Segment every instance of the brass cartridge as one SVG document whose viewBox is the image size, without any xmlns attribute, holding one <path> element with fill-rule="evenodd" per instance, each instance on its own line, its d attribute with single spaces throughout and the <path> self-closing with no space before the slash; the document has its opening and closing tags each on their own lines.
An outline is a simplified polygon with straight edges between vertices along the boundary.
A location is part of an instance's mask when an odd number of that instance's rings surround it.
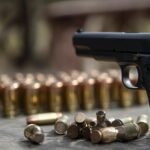
<svg viewBox="0 0 150 150">
<path fill-rule="evenodd" d="M 26 114 L 31 115 L 31 114 L 35 114 L 40 112 L 40 100 L 39 95 L 40 83 L 36 82 L 35 82 L 31 84 L 29 84 L 27 85 L 25 91 L 25 110 Z"/>
<path fill-rule="evenodd" d="M 95 90 L 96 94 L 95 92 L 96 96 L 97 106 L 99 108 L 106 109 L 110 107 L 110 88 L 112 81 L 112 80 L 108 75 L 107 73 L 104 73 L 100 75 L 97 80 L 95 88 L 96 92 Z"/>
<path fill-rule="evenodd" d="M 121 107 L 125 108 L 130 107 L 133 105 L 135 98 L 135 92 L 132 91 L 132 90 L 125 88 L 122 84 L 122 82 L 120 82 L 119 89 L 119 97 L 118 106 Z"/>
<path fill-rule="evenodd" d="M 40 128 L 41 127 L 33 124 L 31 124 L 27 126 L 26 127 L 24 130 L 24 135 L 29 141 L 39 144 L 43 142 L 44 140 L 44 133 L 42 129 Z"/>
<path fill-rule="evenodd" d="M 144 105 L 148 103 L 148 98 L 145 90 L 136 90 L 135 94 L 136 98 L 135 97 L 137 104 L 142 105 Z"/>
<path fill-rule="evenodd" d="M 76 139 L 81 137 L 81 128 L 75 123 L 74 123 L 70 125 L 67 130 L 67 136 L 71 138 L 72 139 Z"/>
<path fill-rule="evenodd" d="M 18 91 L 19 93 L 18 89 L 19 85 L 18 82 L 11 82 L 13 83 L 9 83 L 11 84 L 7 86 L 4 91 L 3 107 L 3 116 L 6 117 L 13 118 L 18 115 L 19 111 L 19 102 Z"/>
<path fill-rule="evenodd" d="M 89 110 L 93 109 L 94 105 L 95 105 L 95 101 L 94 88 L 95 80 L 92 78 L 83 78 L 83 80 L 81 81 L 79 81 L 79 86 L 78 87 L 79 91 L 80 107 L 85 110 Z M 79 78 L 77 79 L 79 80 Z"/>
<path fill-rule="evenodd" d="M 116 128 L 118 131 L 117 139 L 120 141 L 127 141 L 132 140 L 138 138 L 140 131 L 140 129 L 138 125 L 134 123 L 128 123 L 126 124 L 125 124 L 121 126 L 116 127 Z"/>
<path fill-rule="evenodd" d="M 55 124 L 54 129 L 57 134 L 61 135 L 65 134 L 66 130 L 67 132 L 68 126 L 68 118 L 69 120 L 68 116 L 63 116 L 55 122 Z"/>
<path fill-rule="evenodd" d="M 105 121 L 106 121 L 106 115 L 105 111 L 101 110 L 96 113 L 97 121 L 97 127 L 102 127 L 100 128 L 107 127 L 107 125 Z"/>
<path fill-rule="evenodd" d="M 42 125 L 54 124 L 56 121 L 57 120 L 63 116 L 62 113 L 58 112 L 60 113 L 56 113 L 53 112 L 49 113 L 44 113 L 32 115 L 27 116 L 26 121 L 27 124 L 31 124 Z"/>
<path fill-rule="evenodd" d="M 131 117 L 127 117 L 120 119 L 116 119 L 112 122 L 112 126 L 117 127 L 117 126 L 121 126 L 128 123 L 133 123 L 133 118 Z"/>
<path fill-rule="evenodd" d="M 51 85 L 49 89 L 49 107 L 50 111 L 54 112 L 58 112 L 62 111 L 63 108 L 62 107 L 63 102 L 62 101 L 62 93 L 63 83 L 61 81 L 57 81 Z"/>
<path fill-rule="evenodd" d="M 137 119 L 137 123 L 140 129 L 140 133 L 139 136 L 143 136 L 144 135 L 148 132 L 149 128 L 148 117 L 146 114 L 144 114 L 140 115 Z"/>
<path fill-rule="evenodd" d="M 101 142 L 102 138 L 102 134 L 100 130 L 98 129 L 93 129 L 90 135 L 91 135 L 90 138 L 92 143 L 96 144 Z"/>
<path fill-rule="evenodd" d="M 102 137 L 101 141 L 104 143 L 109 143 L 113 142 L 117 140 L 118 130 L 116 128 L 112 127 L 108 127 L 100 129 L 100 131 L 102 135 Z"/>
<path fill-rule="evenodd" d="M 89 140 L 91 139 L 92 127 L 90 126 L 86 126 L 82 128 L 82 135 L 84 139 Z"/>
<path fill-rule="evenodd" d="M 75 114 L 74 119 L 74 120 L 78 126 L 79 125 L 81 127 L 85 126 L 86 124 L 85 120 L 86 122 L 86 115 L 84 113 L 80 112 L 79 112 Z"/>
<path fill-rule="evenodd" d="M 77 89 L 78 85 L 78 84 L 77 80 L 69 80 L 65 82 L 64 81 L 63 88 L 63 100 L 65 103 L 64 107 L 66 108 L 64 109 L 70 112 L 74 112 L 79 108 L 78 95 Z"/>
<path fill-rule="evenodd" d="M 115 102 L 115 105 L 117 101 L 118 102 L 120 98 L 119 95 L 119 86 L 121 83 L 120 84 L 121 80 L 120 79 L 121 75 L 119 70 L 114 69 L 110 69 L 108 72 L 109 76 L 112 78 L 112 82 L 110 86 L 110 93 L 111 101 Z"/>
</svg>

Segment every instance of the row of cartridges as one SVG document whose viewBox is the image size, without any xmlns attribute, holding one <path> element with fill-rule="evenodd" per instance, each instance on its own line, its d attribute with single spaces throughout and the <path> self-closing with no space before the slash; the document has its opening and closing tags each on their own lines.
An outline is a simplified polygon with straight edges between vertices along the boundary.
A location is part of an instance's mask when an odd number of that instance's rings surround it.
<svg viewBox="0 0 150 150">
<path fill-rule="evenodd" d="M 68 116 L 64 115 L 60 117 L 55 121 L 54 128 L 55 133 L 59 135 L 65 135 L 65 137 L 69 137 L 71 139 L 79 139 L 83 138 L 87 140 L 87 141 L 91 141 L 93 144 L 104 143 L 109 143 L 113 142 L 118 141 L 122 142 L 129 141 L 139 138 L 147 134 L 147 133 L 149 129 L 148 117 L 146 114 L 142 114 L 137 118 L 136 122 L 134 121 L 132 117 L 127 117 L 119 119 L 112 118 L 108 118 L 107 119 L 106 114 L 103 110 L 99 110 L 96 114 L 96 117 L 89 117 L 83 113 L 79 112 L 74 115 L 74 121 L 72 122 L 70 118 Z M 32 142 L 37 143 L 39 144 L 43 142 L 45 136 L 43 130 L 39 125 L 42 125 L 40 121 L 36 119 L 31 121 L 31 118 L 28 118 L 28 124 L 25 129 L 24 132 L 25 137 L 31 141 Z"/>
<path fill-rule="evenodd" d="M 55 74 L 44 74 L 40 73 L 34 74 L 29 73 L 27 74 L 17 73 L 13 76 L 9 76 L 5 74 L 0 76 L 0 109 L 2 116 L 11 118 L 21 114 L 31 115 L 32 114 L 48 112 L 65 112 L 63 111 L 73 112 L 79 110 L 91 110 L 95 108 L 100 108 L 105 109 L 115 107 L 129 107 L 135 105 L 143 105 L 148 103 L 146 94 L 144 90 L 130 90 L 124 87 L 121 81 L 120 76 L 120 72 L 117 70 L 109 70 L 106 72 L 99 72 L 94 70 L 89 73 L 81 72 L 74 70 L 68 73 L 66 72 L 62 72 Z"/>
</svg>

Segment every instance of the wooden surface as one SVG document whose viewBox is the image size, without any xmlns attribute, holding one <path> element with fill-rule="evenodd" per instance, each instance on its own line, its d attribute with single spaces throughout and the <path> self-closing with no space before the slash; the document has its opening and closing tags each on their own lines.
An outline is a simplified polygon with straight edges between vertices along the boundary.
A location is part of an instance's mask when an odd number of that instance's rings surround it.
<svg viewBox="0 0 150 150">
<path fill-rule="evenodd" d="M 90 142 L 86 141 L 83 139 L 75 140 L 71 140 L 65 136 L 61 136 L 55 135 L 53 130 L 53 126 L 42 126 L 43 129 L 45 134 L 45 140 L 43 144 L 39 145 L 35 145 L 31 143 L 25 139 L 23 134 L 24 128 L 26 124 L 25 117 L 19 117 L 17 118 L 12 120 L 6 119 L 1 119 L 0 122 L 0 150 L 30 150 L 28 149 L 37 150 L 66 150 L 95 150 L 127 150 L 138 150 L 140 149 L 145 150 L 149 150 L 150 148 L 150 135 L 148 134 L 145 136 L 139 139 L 135 140 L 131 142 L 121 143 L 117 142 L 109 144 L 91 144 Z M 106 111 L 108 117 L 113 117 L 118 118 L 126 116 L 131 116 L 135 118 L 142 113 L 150 114 L 150 109 L 147 105 L 143 107 L 139 107 L 127 109 L 123 109 L 117 110 L 119 109 L 108 110 Z M 87 115 L 91 116 L 95 116 L 95 114 L 96 110 L 94 111 L 88 112 Z M 73 118 L 73 114 L 67 114 L 72 118 Z"/>
</svg>

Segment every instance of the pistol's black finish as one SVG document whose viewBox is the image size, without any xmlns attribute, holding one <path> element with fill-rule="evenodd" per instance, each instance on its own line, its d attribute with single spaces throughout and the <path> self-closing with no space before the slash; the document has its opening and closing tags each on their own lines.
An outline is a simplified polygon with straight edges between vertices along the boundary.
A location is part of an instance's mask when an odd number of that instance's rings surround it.
<svg viewBox="0 0 150 150">
<path fill-rule="evenodd" d="M 118 62 L 121 68 L 122 72 L 122 79 L 123 83 L 127 88 L 134 89 L 145 88 L 150 102 L 150 33 L 128 33 L 120 32 L 122 33 L 116 32 L 76 32 L 73 38 L 73 43 L 76 50 L 76 54 L 81 56 L 85 56 L 92 57 L 98 60 L 114 61 Z M 138 74 L 138 80 L 137 82 L 134 86 L 129 79 L 129 74 L 130 66 L 134 66 L 137 68 Z"/>
</svg>

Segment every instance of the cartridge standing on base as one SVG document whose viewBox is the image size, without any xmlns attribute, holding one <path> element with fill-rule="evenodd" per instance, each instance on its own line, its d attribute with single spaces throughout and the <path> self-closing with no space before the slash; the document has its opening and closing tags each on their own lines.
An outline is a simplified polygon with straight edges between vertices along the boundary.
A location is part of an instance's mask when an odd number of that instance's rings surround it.
<svg viewBox="0 0 150 150">
<path fill-rule="evenodd" d="M 133 105 L 135 98 L 135 92 L 130 90 L 126 88 L 122 85 L 121 81 L 120 80 L 119 91 L 119 99 L 118 104 L 119 106 L 124 108 L 131 107 Z"/>
<path fill-rule="evenodd" d="M 54 112 L 58 112 L 62 111 L 63 107 L 62 109 L 63 105 L 62 107 L 63 104 L 62 99 L 62 93 L 63 83 L 60 81 L 56 81 L 56 82 L 52 84 L 49 88 L 49 107 L 50 111 Z"/>
<path fill-rule="evenodd" d="M 54 129 L 57 134 L 61 135 L 65 134 L 66 130 L 67 132 L 68 126 L 68 118 L 69 120 L 68 116 L 63 116 L 55 122 L 55 124 Z"/>
<path fill-rule="evenodd" d="M 26 119 L 27 124 L 32 124 L 43 125 L 54 124 L 56 121 L 57 120 L 62 117 L 62 113 L 56 113 L 53 112 L 49 113 L 44 113 L 32 115 L 28 116 Z"/>
<path fill-rule="evenodd" d="M 31 115 L 31 114 L 35 114 L 40 112 L 40 102 L 39 95 L 40 83 L 38 82 L 36 82 L 32 84 L 27 86 L 25 93 L 25 100 L 26 114 Z"/>
<path fill-rule="evenodd" d="M 41 127 L 33 124 L 31 124 L 27 126 L 24 131 L 24 136 L 29 140 L 32 142 L 39 144 L 43 142 L 44 140 L 44 135 L 43 130 L 40 128 Z"/>
<path fill-rule="evenodd" d="M 12 82 L 14 83 L 9 83 L 11 84 L 7 86 L 4 91 L 3 107 L 3 115 L 6 117 L 12 118 L 16 116 L 17 114 L 18 116 L 19 110 L 19 100 L 18 93 L 19 95 L 18 91 L 19 92 L 18 88 L 19 86 L 18 82 Z"/>
<path fill-rule="evenodd" d="M 118 131 L 117 139 L 120 141 L 127 141 L 132 140 L 138 138 L 140 131 L 140 129 L 138 125 L 134 123 L 128 123 L 126 124 L 125 124 L 121 126 L 116 127 L 116 128 Z"/>
<path fill-rule="evenodd" d="M 146 105 L 148 102 L 148 98 L 146 94 L 146 91 L 144 90 L 136 90 L 135 95 L 136 96 L 136 100 L 137 104 L 142 105 Z"/>
<path fill-rule="evenodd" d="M 100 75 L 97 80 L 95 87 L 96 101 L 98 108 L 106 109 L 110 107 L 110 87 L 112 80 L 108 75 L 107 73 L 104 73 Z"/>
<path fill-rule="evenodd" d="M 144 135 L 148 132 L 149 128 L 148 117 L 146 114 L 144 114 L 140 115 L 137 119 L 137 123 L 140 129 L 140 133 L 139 136 L 143 136 Z"/>
<path fill-rule="evenodd" d="M 133 123 L 133 118 L 131 117 L 128 117 L 120 119 L 116 119 L 112 122 L 112 126 L 117 127 L 117 126 L 121 126 L 128 123 Z"/>
<path fill-rule="evenodd" d="M 79 88 L 79 95 L 80 103 L 80 107 L 85 110 L 89 110 L 93 109 L 93 108 L 95 104 L 94 89 L 95 80 L 92 78 L 82 78 L 84 79 L 80 82 L 79 83 L 78 90 Z"/>
<path fill-rule="evenodd" d="M 63 89 L 63 100 L 65 103 L 65 110 L 69 111 L 70 112 L 74 112 L 79 108 L 78 97 L 77 88 L 78 84 L 77 80 L 73 80 L 69 79 L 68 81 L 64 82 Z"/>
</svg>

